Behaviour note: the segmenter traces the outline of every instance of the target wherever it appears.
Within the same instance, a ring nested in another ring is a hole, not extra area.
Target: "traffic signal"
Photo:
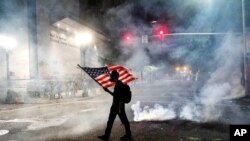
[[[163,35],[164,33],[163,29],[162,31],[161,29],[159,32],[160,35]]]
[[[127,42],[131,42],[131,41],[133,37],[132,38],[132,33],[130,33],[126,32],[128,33],[124,33],[122,39],[123,37],[123,41]]]
[[[132,38],[130,37],[132,36],[126,35],[125,39],[128,41]]]
[[[161,40],[164,39],[164,35],[165,37],[168,33],[167,27],[164,25],[160,25],[156,27],[156,36],[158,36]]]

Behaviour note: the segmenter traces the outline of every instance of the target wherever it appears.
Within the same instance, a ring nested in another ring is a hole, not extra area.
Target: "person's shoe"
[[[98,139],[105,140],[103,141],[108,141],[109,140],[109,136],[105,135],[101,135],[103,136],[98,136]]]
[[[132,139],[131,135],[127,135],[127,134],[123,136],[119,139],[123,141],[131,140]]]

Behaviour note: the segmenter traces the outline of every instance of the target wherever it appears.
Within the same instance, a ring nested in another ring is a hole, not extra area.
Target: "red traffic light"
[[[132,40],[132,34],[130,33],[125,33],[122,38],[123,38],[124,41],[128,42]]]
[[[161,29],[159,32],[160,35],[163,35],[164,33],[163,29],[162,31]]]
[[[163,39],[166,34],[167,36],[168,32],[167,27],[163,25],[158,25],[160,26],[156,27],[156,35],[161,39]]]
[[[128,34],[125,39],[128,40],[132,39],[131,38]]]

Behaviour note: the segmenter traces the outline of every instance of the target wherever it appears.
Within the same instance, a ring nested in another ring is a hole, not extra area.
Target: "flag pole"
[[[96,82],[98,81],[96,80],[89,75],[83,68],[83,67],[78,64],[76,65],[80,68],[87,74],[97,83],[102,87],[103,87],[100,83]]]

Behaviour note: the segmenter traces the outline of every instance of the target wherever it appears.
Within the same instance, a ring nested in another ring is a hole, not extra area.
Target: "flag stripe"
[[[134,78],[129,78],[131,79],[128,79],[125,81],[122,82],[126,84],[134,80],[136,79]]]
[[[127,76],[129,77],[126,77],[120,81],[122,81],[125,82],[130,79],[134,79],[135,78],[131,76]]]
[[[98,82],[104,84],[102,83],[106,83],[110,81],[110,79],[108,78],[106,78],[102,80],[98,80]]]
[[[129,77],[123,80],[126,84],[127,83],[131,81],[137,79],[134,77]]]
[[[97,81],[107,79],[109,79],[109,75],[105,74],[105,75],[98,76],[96,79]]]
[[[107,88],[115,85],[115,83],[113,83],[109,84],[103,85],[104,88]]]
[[[111,82],[110,80],[105,80],[107,81],[97,81],[101,84],[105,84]]]
[[[121,66],[113,65],[115,66],[112,66],[108,67],[108,69],[111,73],[111,71],[121,69]]]
[[[127,77],[131,76],[134,77],[130,74],[125,74],[120,77],[118,78],[121,80]]]
[[[123,71],[118,71],[120,75],[127,74],[128,74],[130,73],[126,70],[121,70]]]

